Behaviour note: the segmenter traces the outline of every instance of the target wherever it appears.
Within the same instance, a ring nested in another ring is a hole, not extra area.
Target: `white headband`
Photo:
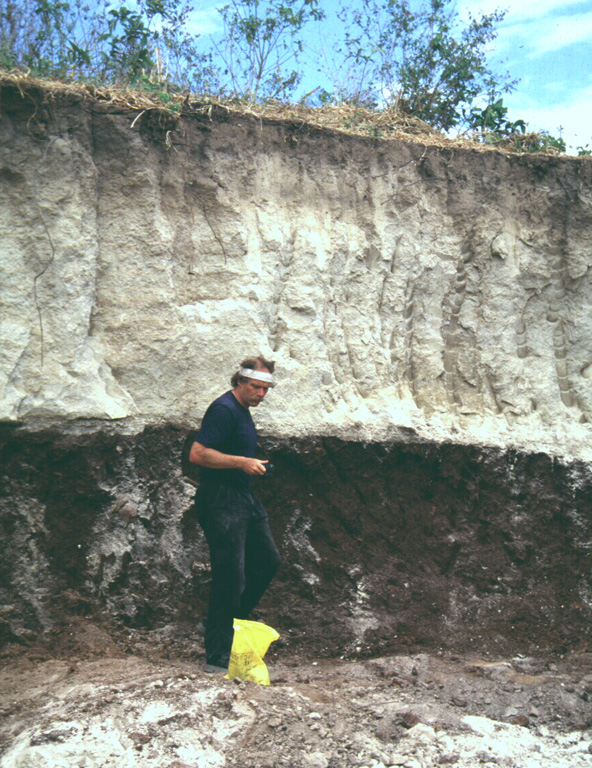
[[[273,374],[263,371],[239,367],[239,371],[240,375],[249,378],[255,379],[273,384]]]

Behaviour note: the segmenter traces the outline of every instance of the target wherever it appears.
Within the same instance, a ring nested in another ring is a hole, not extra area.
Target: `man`
[[[205,625],[206,672],[227,672],[233,637],[233,618],[245,619],[259,602],[280,564],[280,556],[270,532],[267,515],[260,501],[251,491],[251,477],[265,475],[269,461],[256,459],[257,435],[249,409],[260,404],[273,384],[274,363],[260,356],[244,360],[231,379],[232,389],[218,398],[208,407],[190,452],[190,462],[200,467],[200,483],[195,502],[198,520],[204,531],[210,552],[212,579],[208,613]]]

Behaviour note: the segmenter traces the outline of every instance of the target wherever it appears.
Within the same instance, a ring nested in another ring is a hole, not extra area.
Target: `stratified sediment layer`
[[[265,503],[284,563],[262,605],[262,615],[292,645],[324,654],[375,654],[419,645],[500,653],[559,651],[589,643],[592,614],[592,509],[592,473],[584,462],[563,463],[544,455],[447,444],[397,443],[361,444],[320,437],[305,441],[263,440],[263,453],[275,464],[271,474],[257,482],[256,490]],[[59,624],[71,614],[94,614],[120,626],[153,628],[174,622],[197,623],[206,609],[209,584],[207,549],[192,512],[193,489],[181,480],[178,458],[185,433],[173,428],[147,428],[141,435],[4,432],[1,449],[2,595],[1,640],[27,640]]]
[[[80,94],[4,85],[0,97],[0,372],[3,470],[0,640],[26,640],[57,624],[70,612],[100,612],[126,625],[149,626],[200,616],[207,592],[207,556],[190,511],[192,491],[180,479],[180,447],[187,430],[198,423],[208,403],[224,390],[241,357],[260,352],[277,360],[277,386],[255,414],[276,470],[258,486],[271,514],[285,564],[264,606],[268,618],[299,643],[332,652],[369,653],[421,642],[485,648],[571,646],[588,637],[591,617],[590,518],[592,379],[592,165],[584,159],[522,156],[354,136],[287,121],[265,121],[216,109],[177,118],[83,98]]]
[[[127,420],[137,432],[146,424],[194,424],[225,385],[240,358],[254,351],[275,357],[280,385],[258,417],[266,432],[281,437],[332,435],[347,440],[391,440],[401,425],[425,439],[541,451],[557,456],[590,459],[592,401],[592,271],[592,164],[583,159],[513,155],[352,136],[287,121],[265,121],[215,110],[166,121],[153,110],[141,113],[59,92],[49,101],[39,89],[2,88],[0,123],[1,246],[0,286],[4,318],[0,348],[1,419],[43,425],[78,418]]]

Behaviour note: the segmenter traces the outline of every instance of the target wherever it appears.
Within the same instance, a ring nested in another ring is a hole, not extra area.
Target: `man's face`
[[[264,398],[271,385],[267,382],[260,381],[256,379],[249,379],[245,382],[239,381],[235,392],[239,400],[244,407],[256,407]]]

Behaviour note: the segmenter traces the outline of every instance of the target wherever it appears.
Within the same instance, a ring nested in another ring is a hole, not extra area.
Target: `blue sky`
[[[498,25],[499,34],[491,50],[490,63],[519,80],[515,91],[504,96],[504,104],[509,107],[508,119],[525,119],[529,130],[546,130],[554,136],[562,135],[570,153],[576,154],[578,146],[592,145],[592,0],[509,0],[500,3],[495,0],[459,0],[457,7],[462,17],[502,9],[507,9],[505,20]],[[338,33],[340,25],[334,16],[339,0],[320,0],[328,18],[307,36],[308,59],[304,59],[309,71],[302,86],[305,90],[318,84],[314,63],[322,54],[323,43]],[[204,44],[210,35],[220,31],[220,22],[215,3],[196,2],[192,20],[196,32],[200,32]]]
[[[514,119],[524,118],[532,130],[546,130],[557,137],[561,126],[563,138],[574,153],[577,146],[592,145],[592,0],[577,2],[570,0],[513,0],[501,5],[490,0],[479,2],[466,0],[458,5],[464,13],[468,10],[490,12],[497,7],[508,8],[506,17],[500,26],[492,56],[504,61],[511,74],[520,80],[515,92],[505,97],[504,102],[509,108],[509,117]]]

